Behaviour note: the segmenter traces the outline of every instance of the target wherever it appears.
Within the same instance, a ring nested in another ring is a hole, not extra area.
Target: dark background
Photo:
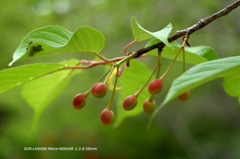
[[[238,100],[227,95],[222,88],[222,78],[218,79],[203,85],[191,91],[191,98],[185,103],[181,103],[175,100],[166,105],[157,115],[150,130],[145,130],[150,117],[144,114],[125,119],[121,125],[115,129],[110,126],[104,126],[99,121],[99,112],[104,107],[98,108],[99,100],[91,97],[84,113],[72,109],[71,102],[76,93],[85,91],[96,81],[95,77],[96,71],[103,68],[98,67],[83,71],[82,74],[75,76],[69,85],[54,102],[45,109],[36,128],[32,129],[33,110],[21,97],[21,86],[15,88],[0,94],[0,158],[29,159],[65,158],[106,159],[143,159],[151,158],[178,159],[192,158],[196,159],[240,159],[240,112]],[[178,30],[182,30],[196,23],[201,19],[213,14],[228,5],[235,1],[227,0],[216,1],[202,0],[197,1],[187,0],[178,1],[174,0],[125,0],[120,1],[100,0],[13,0],[0,0],[0,7],[0,70],[8,68],[8,64],[11,60],[14,52],[27,33],[36,28],[48,25],[59,25],[71,31],[81,26],[89,26],[97,29],[102,32],[106,40],[106,44],[102,54],[108,58],[122,56],[123,47],[133,40],[131,29],[131,19],[134,15],[140,24],[149,31],[157,31],[164,27],[171,22],[173,26],[172,36]],[[240,33],[240,8],[235,10],[228,15],[219,19],[190,36],[189,42],[192,46],[205,45],[212,46],[220,58],[239,55]],[[83,59],[94,59],[91,54],[62,54],[17,61],[13,66],[37,62],[57,62],[74,58]],[[24,151],[24,147],[86,147],[97,148],[97,150],[85,151]],[[165,85],[164,95],[172,82],[179,74],[172,70]],[[154,57],[148,57],[143,61],[151,70],[154,65]],[[144,47],[145,41],[132,46],[129,52]],[[170,64],[171,60],[163,60],[163,70]],[[107,105],[109,97],[100,101],[103,106]],[[173,68],[177,70],[181,63],[177,62]],[[162,95],[158,103],[164,99]]]

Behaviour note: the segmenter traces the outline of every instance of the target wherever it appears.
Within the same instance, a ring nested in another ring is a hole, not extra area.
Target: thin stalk
[[[185,72],[185,50],[183,46],[183,72]]]
[[[182,47],[181,47],[175,57],[170,65],[163,75],[160,77],[160,79],[162,82],[170,70],[173,65],[173,64],[178,56],[182,49]]]
[[[137,99],[139,95],[145,87],[149,81],[152,77],[154,73],[159,66],[159,63],[157,63],[154,68],[154,69],[149,77],[142,87],[134,94],[134,95]]]
[[[158,50],[158,58],[157,62],[159,66],[158,67],[157,75],[156,78],[159,78],[160,71],[161,65],[161,51],[163,50]]]
[[[97,82],[97,83],[103,80],[104,77],[109,73],[111,69],[109,69]],[[91,92],[92,90],[92,86],[89,90],[84,93],[84,95],[87,97]]]
[[[110,61],[99,54],[94,52],[87,52],[93,54],[100,58],[102,60],[106,62],[110,62]]]
[[[170,70],[173,65],[175,61],[182,49],[184,49],[184,47],[189,37],[187,33],[184,38],[183,43],[175,57],[170,65],[166,71],[160,78],[160,79],[162,82]],[[185,65],[184,68],[185,70]]]
[[[104,83],[105,85],[108,80],[111,74],[115,67],[115,64],[114,67],[113,65],[109,71],[109,74],[108,75],[104,81],[103,83]]]
[[[136,39],[130,43],[126,46],[125,47],[123,51],[126,56],[128,55],[126,51],[126,50],[136,42],[137,42],[139,38]]]
[[[114,86],[111,97],[109,103],[107,107],[110,111],[111,109],[113,100],[116,88],[118,77],[119,65],[116,65],[113,67],[115,68],[115,66],[116,66],[117,70],[117,73],[116,73]]]

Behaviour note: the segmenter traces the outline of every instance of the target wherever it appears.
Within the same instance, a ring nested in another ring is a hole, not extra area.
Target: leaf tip
[[[132,23],[134,21],[136,21],[136,17],[134,15],[131,19]]]

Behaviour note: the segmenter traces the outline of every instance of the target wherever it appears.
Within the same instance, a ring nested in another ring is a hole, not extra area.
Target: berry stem
[[[108,73],[112,70],[110,68],[97,82],[97,83],[103,80],[104,77],[108,74],[110,74]],[[92,86],[89,90],[84,93],[84,94],[86,97],[91,93],[92,89]],[[105,80],[104,83],[105,84],[106,84]]]
[[[111,97],[109,103],[107,107],[107,109],[111,110],[113,100],[116,88],[118,78],[119,66],[120,65],[114,65],[113,68],[113,70],[116,66],[117,72],[115,78],[114,88],[113,89]]]
[[[162,64],[161,61],[161,54],[162,50],[158,49],[158,60],[157,61],[158,65],[158,69],[156,78],[159,78],[160,71],[161,65]]]
[[[183,46],[183,74],[185,71],[185,50]]]
[[[134,95],[137,99],[139,95],[145,87],[149,81],[152,77],[154,73],[159,66],[159,63],[157,63],[154,68],[154,69],[149,77],[142,87],[134,94]]]
[[[155,95],[150,95],[149,99],[148,100],[149,102],[153,102],[153,96]]]
[[[175,61],[182,49],[184,49],[184,47],[189,37],[187,33],[184,37],[183,42],[183,43],[175,57],[170,65],[166,71],[160,78],[160,79],[162,82],[170,70],[173,65]],[[185,70],[185,65],[184,68]],[[185,60],[184,61],[185,63]]]
[[[116,65],[112,66],[110,70],[108,71],[108,75],[104,81],[103,83],[104,83],[105,85],[108,80],[111,74],[115,67],[115,66]]]

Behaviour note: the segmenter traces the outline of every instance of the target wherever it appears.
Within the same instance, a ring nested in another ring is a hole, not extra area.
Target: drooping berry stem
[[[185,71],[185,50],[183,46],[183,74]]]
[[[184,47],[189,37],[187,33],[184,37],[183,42],[183,43],[175,57],[170,65],[166,71],[160,78],[161,81],[162,79],[162,82],[170,70],[173,65],[179,54],[182,50],[183,48],[184,50]]]
[[[111,69],[109,70],[99,79],[97,83],[103,80],[104,77],[110,73]],[[91,93],[92,89],[92,86],[89,90],[84,93],[84,94],[86,97]],[[105,83],[104,82],[104,84],[105,84]]]
[[[104,81],[103,83],[104,83],[105,85],[108,80],[113,71],[115,67],[116,66],[112,66],[108,73],[108,75]]]
[[[170,65],[163,75],[160,77],[160,81],[161,79],[163,81],[170,70],[174,63],[176,59],[181,51],[181,47],[178,52]]]
[[[156,78],[159,78],[160,71],[161,65],[162,64],[161,61],[161,54],[162,50],[160,49],[158,49],[158,58],[157,62],[159,66],[158,69]]]
[[[107,107],[110,111],[111,109],[113,100],[116,88],[118,78],[119,66],[120,65],[114,65],[113,69],[114,68],[116,67],[117,71],[115,78],[114,86],[111,97],[109,103]]]
[[[156,65],[155,65],[154,69],[149,77],[142,87],[134,94],[134,95],[137,99],[139,95],[148,83],[150,79],[151,79],[154,73],[159,66],[159,65],[158,61]]]

